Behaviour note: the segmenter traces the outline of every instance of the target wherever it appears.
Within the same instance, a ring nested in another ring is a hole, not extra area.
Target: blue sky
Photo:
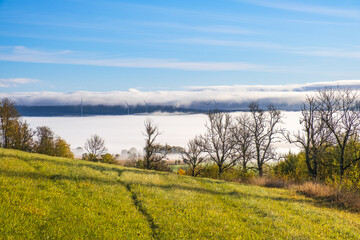
[[[91,92],[126,91],[131,88],[143,91],[174,91],[183,90],[190,86],[272,85],[298,84],[342,80],[360,80],[360,4],[359,0],[325,1],[252,0],[144,1],[83,0],[42,1],[38,0],[0,0],[0,92],[68,92],[87,91]]]

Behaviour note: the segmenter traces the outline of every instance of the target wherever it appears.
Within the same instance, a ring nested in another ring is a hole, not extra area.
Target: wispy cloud
[[[274,44],[265,42],[249,41],[242,41],[222,40],[217,39],[201,38],[182,38],[184,39],[168,40],[163,40],[164,42],[183,43],[188,44],[209,45],[218,46],[239,47],[244,47],[259,48],[280,49],[289,49],[289,47],[286,47],[279,44]]]
[[[360,59],[360,53],[359,49],[356,45],[351,49],[332,48],[318,47],[304,47],[298,46],[296,47],[279,44],[267,43],[268,42],[245,41],[238,41],[224,40],[201,38],[185,38],[187,39],[164,40],[164,42],[182,43],[186,44],[205,45],[221,46],[230,47],[236,47],[262,49],[268,49],[276,51],[280,51],[292,54],[313,56],[322,57],[346,58],[355,59]]]
[[[315,14],[322,15],[337,17],[349,18],[353,18],[360,19],[360,11],[358,10],[346,9],[342,9],[331,7],[315,5],[311,5],[286,1],[263,0],[237,0],[240,2],[244,2],[259,6],[270,8],[279,9],[289,11],[293,11],[298,12]]]
[[[35,83],[39,82],[40,81],[36,79],[26,78],[4,78],[0,79],[0,87],[6,88],[9,87],[17,87],[19,85]]]
[[[101,66],[129,68],[142,68],[165,69],[170,69],[194,71],[270,71],[271,68],[254,64],[242,62],[210,62],[180,61],[176,59],[160,59],[138,58],[120,58],[118,59],[87,55],[83,55],[66,50],[64,51],[48,52],[31,49],[21,46],[16,46],[14,47],[0,47],[0,60],[5,61],[41,63],[66,64],[80,65]]]
[[[329,48],[309,48],[307,49],[293,49],[292,51],[297,54],[313,56],[324,57],[347,58],[354,59],[360,59],[360,51],[358,50],[337,49]]]
[[[20,105],[79,105],[81,98],[85,104],[90,105],[104,104],[105,105],[125,105],[125,100],[132,105],[143,105],[144,100],[153,105],[170,105],[178,107],[200,108],[205,109],[209,107],[206,103],[210,100],[215,100],[221,108],[226,109],[238,108],[243,105],[246,109],[248,103],[252,101],[258,101],[264,105],[270,103],[290,108],[299,107],[299,105],[307,94],[311,94],[318,89],[326,86],[331,87],[339,86],[354,89],[360,89],[360,80],[344,80],[341,81],[309,83],[305,84],[275,85],[239,85],[217,86],[192,86],[180,91],[142,91],[135,89],[130,89],[126,91],[98,92],[72,92],[68,93],[54,92],[30,92],[8,93],[0,93],[0,98],[8,97],[14,100]]]
[[[290,19],[286,19],[286,22],[290,22],[304,24],[308,24],[315,25],[313,24],[320,25],[341,25],[350,26],[354,26],[359,25],[355,22],[351,22],[347,21],[348,22],[340,21],[326,21],[312,20],[308,20]]]
[[[131,22],[134,24],[155,27],[169,28],[178,29],[188,30],[198,32],[214,33],[229,34],[253,34],[257,33],[253,30],[251,30],[244,28],[240,28],[236,26],[226,25],[193,25],[195,24],[188,25],[175,23],[163,22]]]

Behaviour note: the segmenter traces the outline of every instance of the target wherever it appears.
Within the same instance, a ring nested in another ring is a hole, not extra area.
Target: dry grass
[[[305,183],[297,185],[292,186],[292,188],[299,192],[311,197],[333,199],[335,200],[337,196],[339,191],[335,188],[330,186],[314,182],[305,182]]]
[[[304,194],[308,196],[330,201],[348,208],[355,210],[360,211],[360,193],[356,191],[351,191],[346,189],[342,189],[339,185],[334,187],[323,184],[311,182],[307,182],[300,185],[293,186],[296,190],[296,191]]]
[[[277,178],[269,177],[265,177],[259,178],[253,178],[248,181],[249,184],[266,187],[273,188],[284,188],[295,191],[304,195],[324,201],[332,203],[356,211],[360,211],[360,192],[356,191],[352,191],[344,189],[339,186],[331,186],[320,183],[312,182],[296,183]]]
[[[268,177],[255,177],[248,180],[249,185],[250,184],[260,186],[271,188],[287,188],[289,183],[289,182],[286,181],[278,178]]]

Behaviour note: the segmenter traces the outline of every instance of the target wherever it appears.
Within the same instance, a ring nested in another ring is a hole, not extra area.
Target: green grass
[[[213,180],[193,178],[174,174],[140,170],[105,164],[51,157],[11,150],[0,149],[0,238],[7,239],[155,239],[360,239],[360,214],[323,206],[314,200],[283,189],[272,189]]]

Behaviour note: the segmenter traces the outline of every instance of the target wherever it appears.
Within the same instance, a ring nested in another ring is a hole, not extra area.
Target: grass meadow
[[[285,189],[268,188],[186,176],[180,176],[175,174],[127,168],[119,166],[26,153],[20,151],[0,149],[0,238],[5,239],[360,239],[360,214],[323,205],[315,200]]]

